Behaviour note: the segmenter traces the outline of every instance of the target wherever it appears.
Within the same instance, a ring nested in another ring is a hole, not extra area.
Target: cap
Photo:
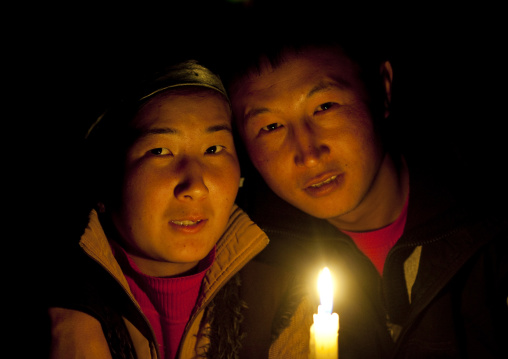
[[[136,94],[131,100],[135,102],[142,102],[155,95],[171,88],[186,86],[200,86],[209,88],[217,91],[224,96],[229,103],[229,98],[220,77],[207,68],[201,65],[195,60],[188,60],[169,67],[155,76],[153,80],[147,81]],[[106,110],[94,123],[89,129],[85,137],[88,138],[93,129],[106,117],[110,110]]]
[[[166,69],[161,76],[158,77],[147,86],[144,90],[144,92],[139,100],[141,101],[170,88],[182,86],[201,86],[213,89],[219,92],[229,100],[222,82],[218,76],[194,60],[189,60],[184,62],[174,65]]]

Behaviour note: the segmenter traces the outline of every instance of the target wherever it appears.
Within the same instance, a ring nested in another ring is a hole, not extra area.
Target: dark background
[[[222,46],[233,47],[242,40],[242,34],[236,22],[253,5],[265,5],[267,13],[276,6],[289,18],[294,2],[261,1],[237,2],[222,0],[210,0],[162,7],[132,4],[127,7],[98,7],[85,3],[67,8],[41,9],[38,17],[30,24],[26,41],[16,41],[22,52],[22,67],[15,96],[22,101],[21,108],[29,117],[18,114],[15,122],[28,123],[26,129],[35,134],[32,165],[39,166],[32,174],[44,182],[44,203],[55,202],[59,193],[67,196],[66,189],[71,183],[68,161],[72,161],[72,151],[89,126],[106,107],[110,100],[143,70],[182,51],[203,48],[220,59]],[[499,8],[475,4],[456,6],[444,2],[398,5],[385,1],[376,5],[338,6],[333,11],[353,11],[360,20],[357,27],[368,27],[373,18],[384,26],[371,30],[383,32],[391,49],[394,70],[393,109],[408,144],[419,153],[434,157],[436,161],[456,160],[466,165],[465,177],[488,192],[504,184],[503,131],[505,95],[504,35],[506,28]],[[308,15],[328,21],[340,21],[341,15],[334,17],[328,3],[341,4],[339,1],[315,2]]]
[[[4,141],[6,145],[4,175],[8,179],[4,206],[8,214],[4,239],[9,244],[5,250],[8,277],[15,282],[7,287],[14,302],[27,301],[17,313],[15,321],[21,327],[12,331],[15,336],[23,335],[25,340],[34,344],[24,348],[37,351],[37,341],[42,338],[38,307],[51,269],[58,268],[62,230],[71,215],[75,196],[79,191],[80,168],[76,165],[78,147],[88,128],[102,112],[112,98],[146,67],[173,57],[179,49],[203,48],[220,58],[220,46],[233,46],[243,38],[235,21],[254,4],[268,3],[267,11],[277,3],[291,17],[292,3],[254,1],[242,2],[211,0],[204,2],[169,3],[162,7],[134,3],[115,7],[88,3],[54,6],[29,6],[5,11],[4,17],[10,20],[4,46],[4,73],[8,95],[4,97]],[[497,6],[471,4],[458,7],[445,2],[398,5],[380,1],[375,8],[358,5],[368,18],[374,14],[387,25],[379,31],[384,31],[391,47],[394,70],[393,110],[403,131],[405,140],[420,155],[442,167],[453,168],[458,180],[473,193],[489,199],[487,207],[477,209],[488,212],[503,208],[506,199],[505,148],[506,96],[505,71],[506,20],[501,18],[502,10]],[[314,8],[308,15],[328,21],[332,15],[324,2],[322,8]]]

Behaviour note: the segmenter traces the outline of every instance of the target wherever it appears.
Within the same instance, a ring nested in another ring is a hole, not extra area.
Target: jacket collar
[[[269,241],[265,233],[260,230],[239,207],[235,205],[232,210],[226,231],[217,243],[216,256],[215,261],[205,277],[203,283],[201,302],[208,300],[222,285],[245,265],[251,259],[265,248]],[[89,217],[89,223],[82,236],[79,244],[86,253],[103,267],[118,281],[132,298],[132,294],[120,266],[114,256],[96,210],[91,210]]]
[[[93,259],[108,271],[114,278],[118,280],[123,287],[131,294],[127,281],[124,276],[120,266],[116,260],[111,249],[110,245],[99,219],[98,213],[94,210],[92,210],[89,215],[89,223],[82,236],[79,243],[80,247]]]
[[[235,205],[231,214],[227,230],[218,242],[216,250],[216,260],[203,280],[202,297],[199,299],[201,303],[209,299],[235,274],[248,262],[264,249],[268,245],[269,241],[266,235],[240,208]]]

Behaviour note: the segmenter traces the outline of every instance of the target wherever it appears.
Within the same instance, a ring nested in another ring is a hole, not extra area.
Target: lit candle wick
[[[328,268],[326,266],[320,274],[318,278],[318,289],[320,296],[320,301],[321,305],[318,308],[318,314],[320,309],[325,313],[330,314],[332,313],[333,303],[333,291],[331,274]]]
[[[314,322],[310,329],[310,359],[338,359],[338,340],[339,318],[337,313],[332,313],[333,303],[333,291],[331,274],[326,266],[321,272],[318,278],[318,288],[320,296],[320,305],[318,305],[318,313],[314,315]]]

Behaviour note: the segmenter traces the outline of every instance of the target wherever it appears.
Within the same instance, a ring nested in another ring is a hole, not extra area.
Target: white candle
[[[318,313],[313,315],[314,321],[310,329],[310,359],[338,359],[338,343],[339,317],[337,313],[332,313],[333,301],[333,288],[331,275],[329,270],[326,266],[319,274],[318,283],[318,287],[321,303],[318,307]]]

